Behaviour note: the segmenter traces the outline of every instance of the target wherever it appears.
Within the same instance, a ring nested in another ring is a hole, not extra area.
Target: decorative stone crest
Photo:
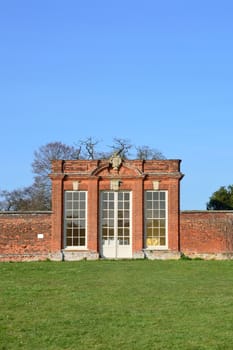
[[[114,170],[119,170],[120,167],[122,163],[122,159],[118,153],[120,152],[114,152],[114,153],[111,157],[109,161],[109,162],[112,166]]]

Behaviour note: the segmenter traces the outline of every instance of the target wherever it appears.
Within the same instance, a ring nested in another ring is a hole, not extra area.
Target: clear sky
[[[146,145],[161,150],[168,159],[182,159],[181,170],[185,174],[181,187],[181,209],[204,209],[211,194],[221,186],[226,186],[233,183],[232,139],[233,123],[233,0],[163,0],[61,0],[1,0],[0,5],[0,112],[1,123],[0,154],[1,169],[0,176],[0,189],[10,190],[31,185],[33,181],[31,166],[34,151],[48,142],[60,141],[72,146],[79,140],[91,136],[102,141],[103,145],[112,144],[113,137],[126,138],[136,145]]]

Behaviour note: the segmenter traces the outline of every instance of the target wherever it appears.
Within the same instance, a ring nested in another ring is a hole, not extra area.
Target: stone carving
[[[109,162],[112,166],[114,170],[118,170],[122,163],[122,159],[119,154],[119,152],[114,152],[114,153],[111,157],[109,161]]]

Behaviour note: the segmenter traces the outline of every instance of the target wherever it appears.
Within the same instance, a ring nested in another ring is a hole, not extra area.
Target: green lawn
[[[33,350],[86,349],[116,349],[121,350],[150,349],[178,349],[199,350],[204,349],[233,350],[233,261],[165,261],[131,260],[125,261],[41,262],[33,263],[0,263],[0,350],[17,349]]]

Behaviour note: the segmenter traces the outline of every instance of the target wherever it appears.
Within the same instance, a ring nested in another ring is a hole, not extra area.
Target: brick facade
[[[213,258],[218,259],[231,258],[233,253],[233,211],[182,211],[180,217],[180,244],[182,253],[190,257]]]
[[[66,259],[70,256],[73,260],[75,255],[79,258],[83,256],[88,257],[98,257],[100,253],[99,239],[100,191],[111,191],[112,181],[116,180],[120,183],[118,191],[130,191],[132,194],[132,257],[143,257],[148,254],[152,258],[156,258],[156,250],[144,250],[144,191],[154,189],[155,183],[159,191],[168,191],[168,245],[167,250],[176,257],[179,250],[179,191],[180,181],[183,176],[180,171],[180,160],[151,160],[147,161],[133,160],[123,160],[118,168],[111,166],[108,160],[94,160],[88,161],[84,160],[68,161],[59,160],[53,161],[51,178],[53,189],[53,214],[52,237],[54,251],[61,249]],[[82,253],[79,249],[77,252],[64,249],[63,236],[64,229],[62,213],[64,213],[62,206],[64,202],[64,192],[73,190],[74,186],[78,186],[78,191],[88,191],[88,201],[87,205],[88,209],[87,247]],[[158,256],[161,256],[161,249]]]
[[[131,220],[131,241],[129,257],[134,258],[165,259],[179,258],[181,254],[191,257],[199,257],[207,259],[220,259],[233,258],[233,211],[180,211],[180,181],[183,175],[180,171],[180,160],[152,160],[148,161],[130,160],[120,160],[120,164],[113,165],[107,160],[85,161],[87,160],[65,161],[53,161],[51,174],[52,186],[52,212],[0,212],[0,261],[19,261],[44,260],[48,258],[54,260],[65,260],[98,259],[101,255],[100,213],[101,192],[130,192]],[[167,248],[148,248],[145,243],[145,230],[144,223],[145,215],[144,204],[146,191],[167,192]],[[64,225],[64,194],[68,191],[75,191],[87,192],[86,214],[87,212],[86,244],[83,249],[66,247],[64,241],[65,230]]]
[[[52,216],[50,212],[35,212],[31,213],[11,212],[0,212],[0,261],[44,260],[48,258],[51,251],[51,234]]]

